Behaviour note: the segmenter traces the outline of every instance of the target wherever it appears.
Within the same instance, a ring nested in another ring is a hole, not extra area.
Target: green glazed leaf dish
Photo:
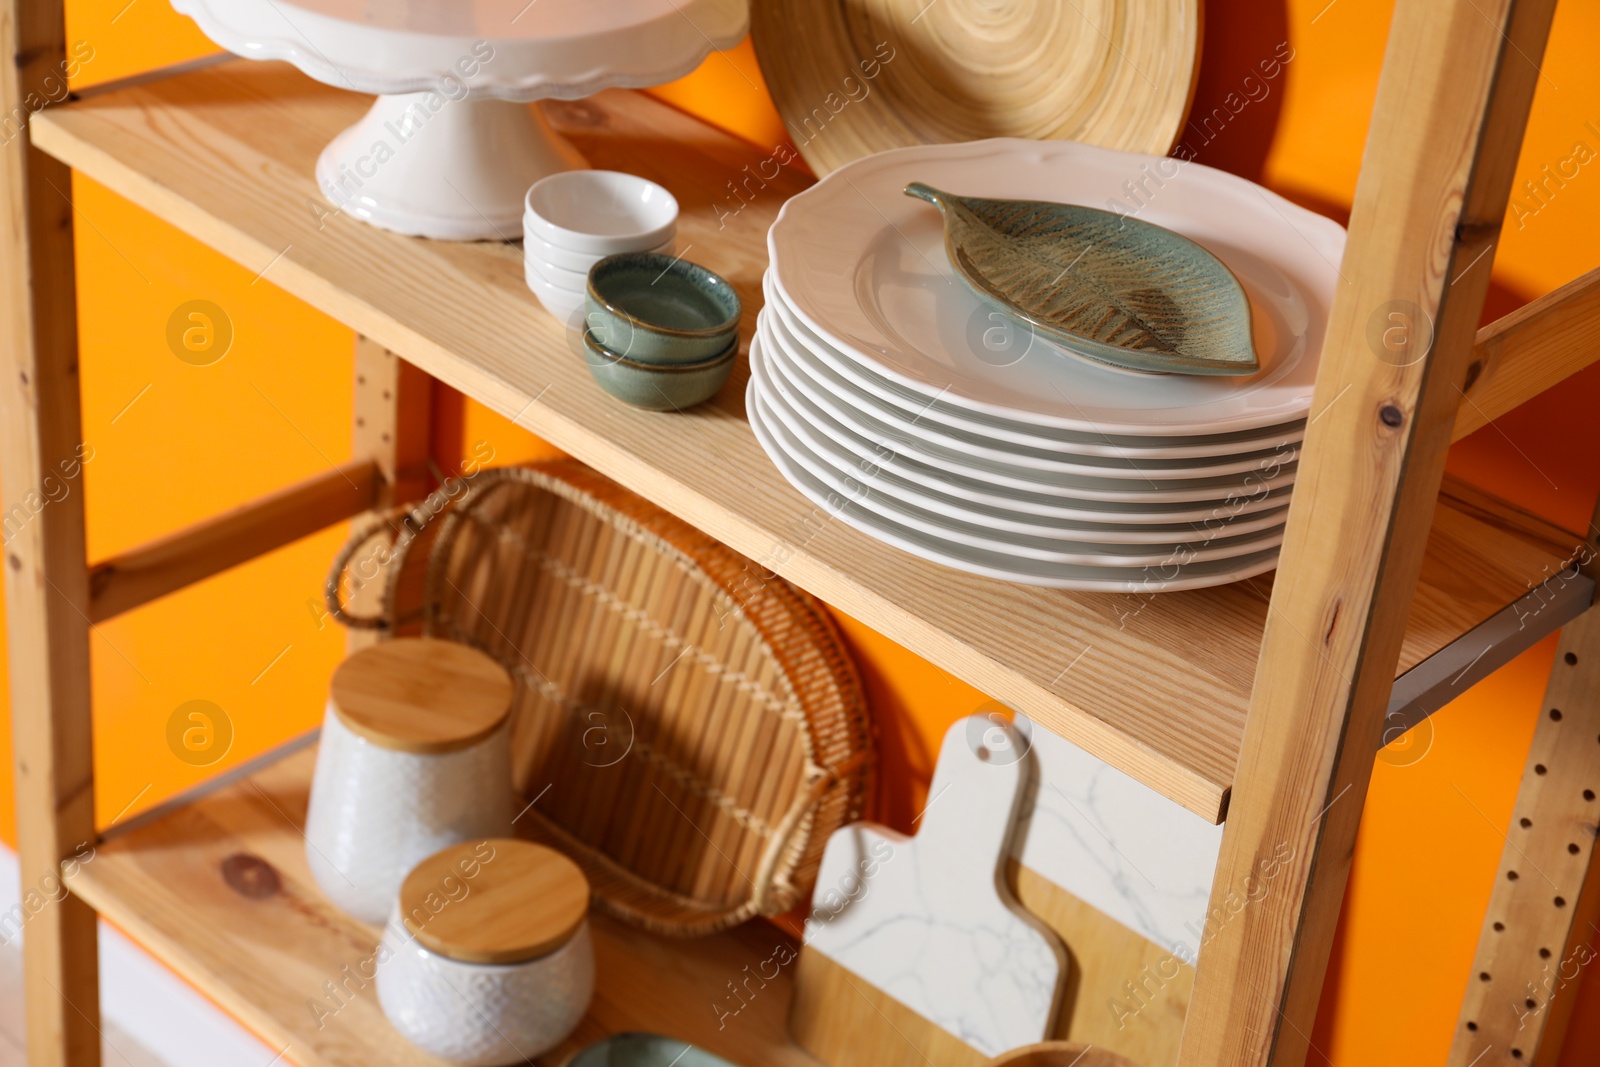
[[[953,266],[979,298],[1078,355],[1120,368],[1155,373],[1199,375],[1249,375],[1260,369],[1253,344],[1249,303],[1237,279],[1219,259],[1194,242],[1165,228],[1112,212],[1062,203],[961,197],[914,182],[904,192],[939,207],[944,220],[947,252]]]

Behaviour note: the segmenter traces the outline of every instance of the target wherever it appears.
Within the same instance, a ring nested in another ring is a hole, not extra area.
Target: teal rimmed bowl
[[[637,407],[657,411],[682,410],[711,398],[728,379],[738,353],[738,337],[734,337],[725,350],[712,358],[691,363],[648,363],[624,357],[601,345],[589,329],[584,334],[585,360],[592,377],[601,388],[616,399]]]
[[[643,363],[688,364],[715,358],[736,341],[743,303],[727,280],[697,264],[659,253],[642,252],[612,255],[598,261],[589,271],[586,290],[586,325],[603,347],[628,359]]]

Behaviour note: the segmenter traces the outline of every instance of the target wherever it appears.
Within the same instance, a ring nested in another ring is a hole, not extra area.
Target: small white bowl
[[[581,270],[569,269],[537,258],[530,255],[525,257],[525,263],[534,270],[547,281],[563,288],[584,292],[587,287],[588,267]]]
[[[598,170],[570,170],[551,175],[532,185],[526,195],[525,228],[548,242],[572,251],[605,255],[650,249],[672,237],[680,209],[673,195],[660,185],[627,173]]]
[[[553,315],[565,324],[572,325],[579,324],[575,317],[586,305],[586,292],[582,290],[574,291],[555,284],[545,279],[531,263],[525,263],[525,281],[544,307]]]
[[[596,253],[577,252],[549,242],[532,233],[531,225],[525,217],[524,251],[527,258],[541,264],[548,264],[575,271],[587,272],[591,266],[605,255]],[[655,247],[638,250],[672,255],[675,241],[670,237]]]

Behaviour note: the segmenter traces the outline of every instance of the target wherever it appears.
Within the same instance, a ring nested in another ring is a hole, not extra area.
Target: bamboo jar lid
[[[591,888],[580,868],[570,858],[548,847],[516,839],[491,839],[465,843],[442,850],[423,861],[406,877],[400,892],[401,919],[422,947],[455,961],[484,964],[511,964],[529,961],[559,949],[575,935],[587,914]]]
[[[331,703],[342,724],[360,737],[387,749],[422,754],[440,754],[467,748],[488,737],[507,720],[514,686],[504,667],[482,652],[457,642],[423,638],[398,638],[363,649],[345,660],[335,672],[331,685]]]

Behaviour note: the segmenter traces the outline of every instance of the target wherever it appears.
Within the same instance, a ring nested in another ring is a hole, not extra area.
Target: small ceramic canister
[[[512,792],[507,721],[514,687],[507,671],[485,654],[462,644],[440,640],[402,638],[384,642],[352,655],[334,672],[307,815],[306,838],[310,871],[332,901],[352,916],[376,924],[389,916],[402,880],[417,862],[448,846],[468,840],[511,834]]]
[[[590,885],[577,865],[559,852],[524,840],[495,839],[459,844],[426,859],[405,879],[385,933],[376,980],[380,1005],[399,1033],[424,1050],[454,1063],[483,1067],[528,1062],[562,1041],[580,1023],[594,991],[594,959],[587,921]]]

